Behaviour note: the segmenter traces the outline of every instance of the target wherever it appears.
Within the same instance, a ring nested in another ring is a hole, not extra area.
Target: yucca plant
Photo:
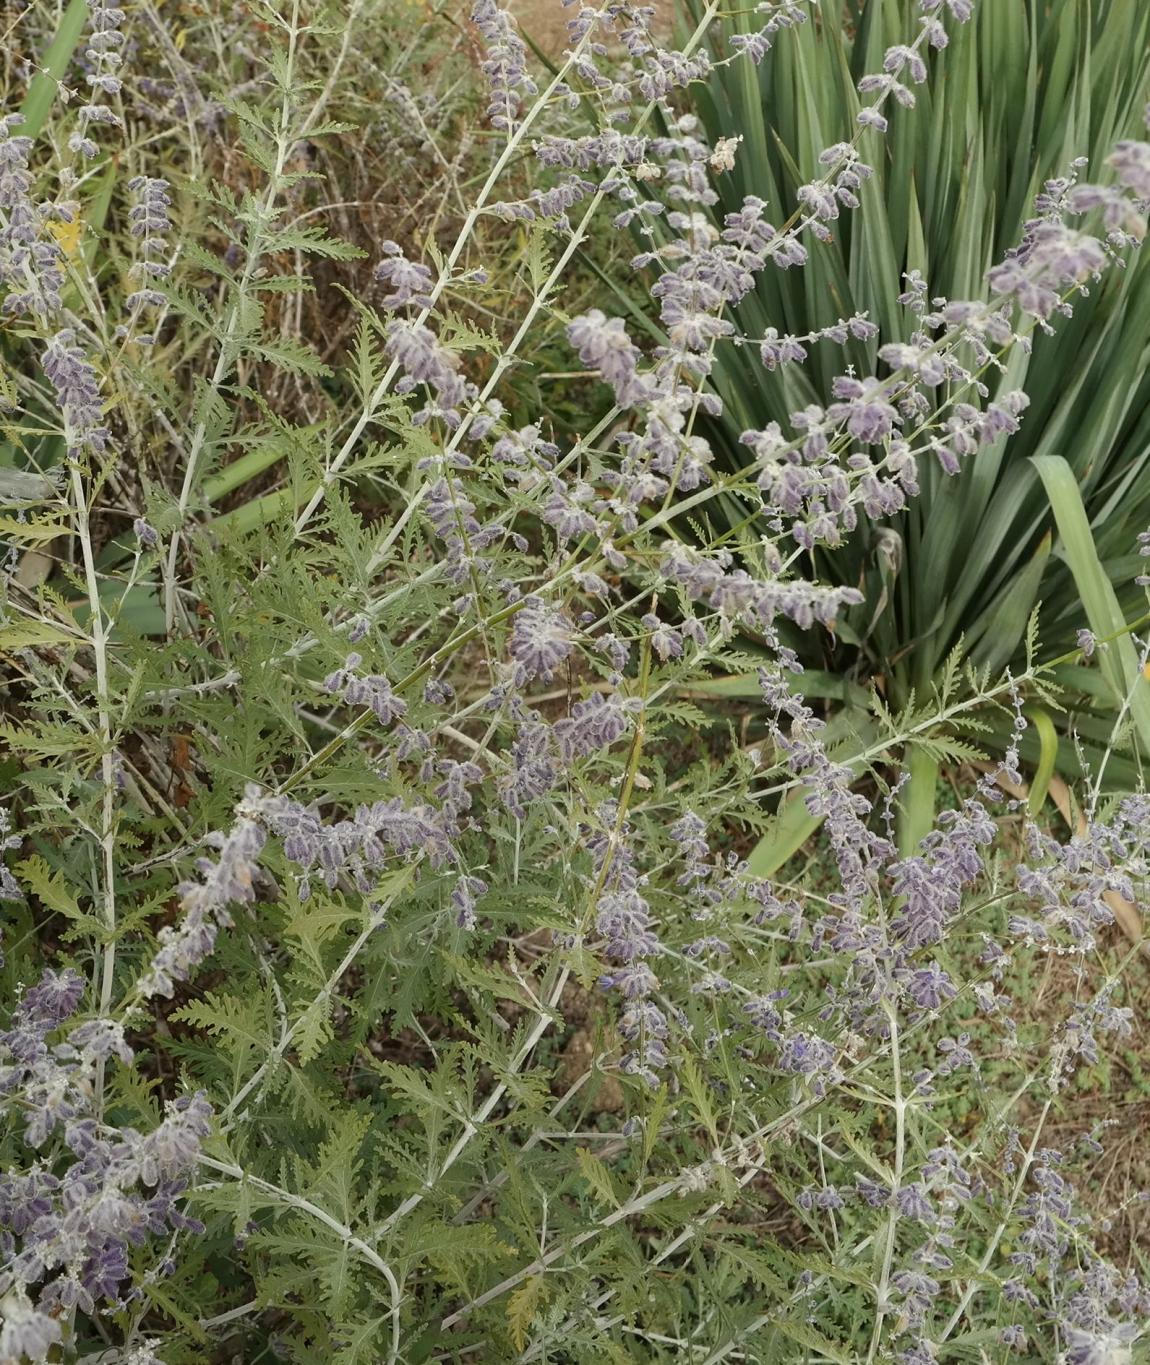
[[[925,696],[958,646],[973,663],[996,670],[1022,661],[1029,617],[1040,604],[1040,637],[1047,659],[1073,652],[1079,627],[1110,635],[1145,609],[1133,545],[1150,520],[1150,262],[1143,257],[1080,294],[1049,336],[1037,332],[1030,356],[1016,346],[1003,373],[984,375],[991,393],[1024,387],[1031,401],[1019,432],[965,460],[957,476],[923,463],[921,497],[887,524],[866,524],[841,548],[817,551],[817,570],[828,579],[864,589],[866,602],[840,620],[807,665],[878,689],[896,707]],[[931,60],[935,68],[912,109],[892,108],[888,134],[861,133],[860,151],[876,172],[860,191],[861,208],[838,219],[832,240],[814,245],[805,270],[764,272],[735,313],[739,335],[807,334],[861,312],[880,328],[877,338],[812,347],[808,364],[765,371],[756,346],[718,346],[710,380],[724,407],[706,433],[723,460],[749,461],[741,435],[830,399],[832,380],[850,365],[873,374],[879,345],[908,339],[918,318],[896,300],[913,270],[927,281],[927,297],[986,298],[985,272],[1017,241],[1047,179],[1097,171],[1113,143],[1141,127],[1150,71],[1150,9],[1135,0],[993,0]],[[709,141],[742,135],[733,171],[715,177],[716,221],[752,194],[768,201],[777,221],[796,209],[796,189],[815,172],[819,150],[857,132],[858,77],[881,67],[885,50],[914,28],[917,0],[828,0],[807,22],[781,36],[760,65],[722,63],[735,33],[759,25],[753,13],[734,14],[711,48],[715,66],[696,104]],[[1101,669],[1067,665],[1060,677],[1082,700],[1073,717],[1080,744],[1061,743],[1057,761],[1070,772],[1081,772],[1081,742],[1104,741],[1133,663],[1122,673],[1112,650]],[[749,507],[732,497],[710,511],[710,532],[725,521],[733,540],[757,541],[759,531]],[[914,758],[918,826],[929,811],[940,751],[929,743]],[[984,742],[1007,737],[1009,724],[994,719]],[[1093,537],[1070,533],[1081,529],[1083,511]],[[685,0],[690,23],[699,0]]]

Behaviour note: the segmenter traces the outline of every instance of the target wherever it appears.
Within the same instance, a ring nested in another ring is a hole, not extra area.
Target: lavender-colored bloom
[[[1082,283],[1101,272],[1107,260],[1105,247],[1097,238],[1071,228],[1061,221],[1049,219],[1036,219],[1026,224],[1022,243],[1007,254],[1006,259],[987,273],[987,281],[994,295],[1013,299],[1022,310],[1044,322],[1060,307],[1059,290],[1067,285]]]
[[[653,921],[647,902],[636,889],[629,889],[605,892],[598,902],[596,926],[598,933],[607,939],[607,954],[617,961],[626,963],[655,954],[659,948],[658,938],[653,931]]]
[[[119,92],[121,83],[117,74],[123,59],[121,53],[126,40],[120,30],[126,14],[111,0],[92,0],[90,7],[91,30],[85,55],[91,66],[87,79],[94,97],[98,94],[114,95]],[[87,133],[93,123],[120,127],[120,119],[112,109],[105,105],[95,103],[94,98],[77,110],[78,126],[69,139],[69,149],[91,159],[98,155],[99,147]]]
[[[602,952],[619,966],[599,978],[601,989],[618,991],[627,1003],[620,1017],[620,1034],[636,1047],[621,1059],[620,1068],[624,1074],[635,1075],[653,1087],[659,1084],[659,1071],[668,1064],[668,1022],[665,1013],[646,998],[659,988],[658,980],[646,959],[661,950],[649,904],[639,888],[643,882],[634,866],[632,852],[627,844],[598,831],[589,833],[587,839],[603,888],[597,905],[596,928],[605,941]],[[614,803],[607,803],[597,812],[605,828],[611,828],[618,815]]]
[[[1130,1365],[1133,1360],[1132,1344],[1139,1334],[1138,1326],[1131,1325],[1127,1328],[1110,1331],[1088,1331],[1073,1326],[1066,1329],[1067,1347],[1061,1358],[1065,1365]]]
[[[868,443],[881,442],[890,436],[893,428],[900,420],[897,411],[887,400],[886,387],[876,379],[859,380],[848,376],[840,376],[833,381],[832,389],[835,397],[840,400],[827,409],[827,418],[834,423],[844,422],[850,434]]]
[[[509,810],[520,820],[526,820],[528,806],[550,791],[558,776],[550,728],[532,712],[530,719],[520,726],[511,747],[509,768],[499,777],[498,785],[500,796]]]
[[[683,950],[686,957],[693,959],[701,959],[707,957],[718,957],[729,956],[732,952],[729,942],[715,935],[708,935],[687,945]]]
[[[944,812],[940,819],[940,827],[923,841],[921,854],[898,862],[891,869],[893,892],[906,900],[892,919],[892,932],[911,949],[932,945],[942,939],[950,919],[958,910],[963,889],[982,875],[983,865],[979,850],[993,841],[997,829],[985,810],[976,800],[966,802],[961,812]]]
[[[126,1065],[132,1063],[134,1052],[125,1040],[123,1025],[118,1021],[108,1018],[98,1018],[81,1025],[72,1031],[69,1037],[69,1045],[78,1049],[82,1054],[105,1062],[115,1055]]]
[[[1133,1030],[1133,1009],[1116,1006],[1109,999],[1110,991],[1105,989],[1091,1000],[1076,1002],[1073,1007],[1073,1014],[1064,1026],[1071,1057],[1081,1056],[1087,1064],[1096,1064],[1100,1058],[1094,1031],[1114,1033],[1121,1037],[1129,1037]]]
[[[443,759],[436,766],[436,771],[442,779],[435,788],[435,796],[441,801],[443,810],[451,819],[471,809],[472,804],[472,788],[481,783],[485,776],[483,769],[474,762],[460,762],[450,759]]]
[[[840,1075],[837,1063],[837,1052],[834,1046],[821,1037],[799,1030],[784,1035],[779,1045],[776,1063],[780,1071],[807,1080],[816,1096],[823,1094],[827,1083],[836,1082]]]
[[[407,711],[407,703],[393,691],[390,681],[383,674],[371,674],[361,675],[346,667],[343,685],[343,699],[349,705],[369,707],[381,724],[386,726],[403,717]]]
[[[927,1196],[926,1189],[921,1183],[913,1182],[898,1188],[894,1194],[895,1205],[903,1216],[926,1222],[933,1221],[936,1215]]]
[[[890,1191],[885,1185],[881,1185],[856,1172],[855,1179],[855,1192],[870,1208],[883,1208],[888,1204],[890,1197]]]
[[[417,420],[424,421],[433,416],[440,416],[450,428],[458,426],[461,420],[460,407],[470,398],[475,396],[475,388],[459,374],[459,357],[441,345],[435,334],[423,324],[395,318],[389,325],[385,335],[384,349],[388,356],[396,361],[403,370],[405,377],[397,386],[398,392],[408,392],[418,384],[424,384],[432,390],[435,400],[417,416]]]
[[[663,622],[654,613],[648,613],[641,618],[641,624],[651,632],[650,637],[651,647],[659,659],[664,662],[671,658],[681,658],[683,652],[682,637],[679,631],[668,624]]]
[[[667,1038],[669,1031],[666,1016],[658,1007],[648,1000],[639,999],[628,1005],[620,1016],[619,1025],[620,1036],[629,1041],[635,1041],[644,1038],[661,1041]]]
[[[524,607],[514,618],[508,648],[514,663],[513,675],[516,686],[521,687],[537,677],[548,682],[562,662],[571,654],[573,625],[563,612],[554,610],[541,596],[532,595],[524,599]]]
[[[932,962],[926,967],[917,969],[912,972],[906,984],[907,993],[919,1007],[932,1010],[937,1009],[944,1003],[954,998],[957,992],[947,973],[939,967],[938,962]]]
[[[877,104],[892,96],[898,104],[905,108],[914,108],[916,103],[914,94],[907,86],[888,73],[866,75],[858,81],[857,88],[860,93],[878,95]]]
[[[22,1014],[26,1021],[31,1021],[48,1029],[57,1027],[75,1012],[84,991],[84,979],[70,968],[58,973],[52,969],[45,969],[38,984],[25,992],[21,1002]]]
[[[683,52],[659,50],[650,53],[646,59],[646,70],[639,80],[639,90],[645,100],[661,100],[672,91],[704,78],[710,70],[710,59],[706,50],[700,49],[690,56]]]
[[[809,1186],[801,1190],[796,1198],[796,1202],[799,1207],[810,1211],[817,1210],[824,1211],[841,1209],[845,1207],[845,1201],[837,1189],[833,1186]]]
[[[72,970],[60,972],[45,968],[37,985],[25,991],[11,1028],[0,1030],[0,1110],[6,1097],[20,1096],[25,1142],[31,1147],[42,1147],[54,1130],[81,1112],[87,1103],[75,1063],[67,1056],[57,1059],[48,1043],[48,1036],[75,1013],[84,990],[84,980]]]
[[[232,903],[247,904],[253,900],[258,857],[267,838],[252,814],[251,806],[259,797],[258,788],[249,787],[238,818],[228,835],[215,833],[205,842],[219,850],[217,859],[203,858],[196,860],[200,881],[183,883],[179,888],[183,917],[178,925],[161,928],[158,937],[159,947],[149,967],[137,984],[144,999],[156,995],[170,996],[176,982],[186,980],[194,970],[213,950],[218,929],[230,925],[230,907]]]
[[[109,438],[108,429],[102,425],[102,406],[98,380],[94,369],[81,347],[76,343],[74,330],[66,328],[57,333],[48,344],[42,362],[45,373],[52,382],[63,418],[69,451],[76,455],[87,449],[99,454],[103,452]]]
[[[580,481],[569,484],[557,477],[552,481],[552,495],[542,510],[542,519],[554,528],[561,544],[586,535],[605,535],[605,528],[593,513],[586,508],[590,504],[598,506],[593,487]]]
[[[91,1114],[96,1063],[115,1055],[130,1061],[119,1022],[101,1018],[79,1026],[63,1041],[50,1046],[47,1038],[74,1013],[85,985],[77,973],[45,971],[38,985],[25,993],[12,1028],[0,1032],[0,1097],[18,1093],[28,1146],[43,1147],[51,1136],[63,1135],[43,1165],[0,1175],[0,1243],[5,1255],[0,1270],[0,1310],[5,1316],[3,1357],[33,1350],[40,1325],[16,1286],[40,1285],[36,1307],[52,1323],[77,1310],[92,1316],[99,1300],[119,1302],[129,1275],[128,1246],[143,1247],[149,1236],[167,1236],[171,1230],[202,1231],[202,1225],[181,1213],[175,1204],[210,1129],[212,1110],[202,1093],[171,1102],[161,1126],[147,1135],[130,1128],[110,1129]]]
[[[589,697],[574,704],[569,718],[556,722],[553,731],[563,757],[569,761],[611,746],[626,732],[630,722],[629,712],[635,708],[616,693],[608,697],[600,693],[592,693]]]
[[[47,1360],[51,1348],[62,1341],[62,1330],[59,1322],[53,1317],[34,1308],[22,1288],[14,1287],[0,1298],[0,1360],[7,1362],[18,1362],[25,1358],[34,1362]]]
[[[482,66],[492,92],[488,111],[492,127],[506,131],[510,130],[518,114],[523,97],[537,94],[537,86],[528,74],[526,64],[527,48],[515,29],[515,22],[509,13],[498,5],[497,0],[476,0],[470,17],[483,39],[487,54]]]
[[[780,337],[776,329],[769,328],[760,346],[760,358],[765,368],[771,371],[790,363],[801,363],[807,358],[808,352],[799,339],[794,337]]]
[[[488,888],[488,883],[477,876],[461,876],[451,891],[451,903],[455,911],[455,922],[463,930],[470,930],[475,927],[475,902]]]
[[[157,547],[159,541],[158,531],[142,518],[136,518],[133,523],[133,531],[142,547],[149,549]]]
[[[977,1060],[969,1048],[970,1033],[960,1033],[957,1038],[944,1038],[937,1046],[944,1059],[940,1064],[938,1070],[940,1075],[945,1076],[957,1071],[966,1069],[977,1070]]]
[[[931,1277],[920,1272],[905,1270],[896,1273],[892,1278],[893,1285],[903,1297],[903,1311],[906,1316],[908,1327],[912,1329],[921,1328],[941,1289],[940,1283]]]
[[[411,858],[424,857],[437,869],[457,859],[451,839],[458,829],[457,812],[448,801],[440,811],[424,804],[406,805],[400,796],[357,807],[350,818],[323,825],[313,810],[282,796],[266,798],[254,803],[254,813],[275,833],[284,838],[284,855],[302,868],[301,895],[309,894],[310,878],[317,869],[328,889],[334,889],[343,877],[349,877],[359,891],[367,893],[374,889],[380,875],[394,855]]]
[[[884,56],[883,67],[885,72],[897,75],[905,69],[916,84],[924,83],[927,78],[927,68],[917,48],[900,44],[888,48]]]
[[[391,293],[383,297],[382,306],[388,310],[408,306],[427,311],[432,307],[431,294],[434,282],[431,270],[426,265],[408,260],[397,243],[387,240],[382,243],[383,258],[374,269],[373,278],[391,289]]]
[[[679,848],[685,863],[685,871],[676,879],[680,886],[698,885],[710,876],[710,851],[706,835],[706,824],[694,812],[688,810],[671,826],[669,833]]]
[[[460,583],[481,576],[488,571],[491,561],[479,553],[503,538],[504,529],[495,524],[482,525],[475,516],[476,506],[466,495],[461,480],[452,477],[439,479],[430,486],[424,500],[424,510],[435,531],[445,542],[447,549],[443,562],[443,572],[453,582]]]
[[[163,251],[163,240],[170,230],[169,210],[171,205],[168,182],[163,179],[137,175],[128,181],[128,188],[135,198],[129,213],[129,234],[140,241],[145,256],[144,273],[155,278],[165,277],[170,273],[167,266],[157,265],[154,258]]]
[[[488,456],[492,461],[518,469],[550,469],[561,454],[557,445],[542,438],[539,426],[533,424],[503,434],[492,446]]]
[[[898,1351],[894,1358],[898,1365],[936,1365],[938,1357],[933,1345],[928,1339],[921,1339],[913,1344]]]
[[[558,227],[565,225],[567,211],[594,193],[598,187],[594,182],[575,175],[562,177],[559,183],[545,190],[537,188],[530,193],[528,201],[515,204],[492,204],[492,211],[514,219],[533,221],[537,218],[554,221]]]
[[[616,990],[628,1001],[649,995],[659,987],[659,979],[647,961],[637,960],[611,972],[602,974],[597,981],[602,990]],[[655,952],[659,943],[653,934],[639,941],[639,946]]]
[[[761,629],[772,627],[780,614],[805,629],[817,621],[830,626],[844,607],[858,603],[863,599],[857,589],[828,587],[802,582],[757,582],[741,569],[727,574],[713,561],[695,555],[677,543],[669,551],[661,567],[666,576],[678,582],[693,596],[708,598],[712,606],[733,618],[741,618]]]
[[[1126,140],[1117,143],[1114,150],[1107,159],[1107,164],[1113,168],[1120,183],[1132,192],[1135,198],[1141,201],[1150,200],[1150,142]]]
[[[7,810],[0,808],[0,901],[22,902],[25,898],[23,891],[3,860],[3,855],[19,847],[22,841],[18,835],[11,834],[11,819]],[[0,967],[4,962],[2,941],[0,941]]]
[[[756,65],[762,61],[772,46],[777,33],[807,21],[808,13],[801,0],[768,0],[755,6],[755,12],[768,16],[762,28],[752,33],[732,35],[729,41],[732,50],[745,53]]]
[[[771,995],[754,997],[744,1004],[743,1009],[753,1025],[772,1041],[777,1042],[781,1039],[782,1014],[778,1007],[778,1001],[785,997],[785,992],[776,992]]]
[[[886,117],[876,108],[872,106],[868,106],[861,109],[856,116],[856,120],[860,126],[872,129],[882,134],[888,131],[889,123]]]
[[[162,307],[166,296],[154,286],[156,281],[166,279],[171,273],[171,266],[163,259],[167,251],[167,235],[170,229],[168,211],[171,204],[168,181],[143,175],[130,179],[127,186],[134,196],[135,201],[129,213],[130,232],[139,242],[140,259],[132,266],[132,273],[142,279],[141,287],[126,297],[125,306],[137,317],[144,309]],[[153,344],[156,338],[150,334],[135,334],[132,339],[141,344]],[[125,336],[131,334],[126,326],[118,329],[118,335]]]
[[[134,1161],[139,1180],[146,1185],[155,1186],[184,1177],[194,1168],[204,1138],[211,1133],[212,1107],[201,1090],[194,1095],[181,1097],[168,1104],[164,1120],[155,1130],[139,1139],[135,1144]]]
[[[48,211],[32,200],[33,179],[28,163],[33,139],[13,133],[24,122],[22,114],[10,114],[0,118],[0,204],[5,222],[0,229],[0,278],[9,288],[2,308],[9,314],[34,313],[47,318],[61,307],[63,251],[46,230]]]
[[[651,395],[650,383],[638,374],[640,352],[631,341],[621,318],[608,318],[600,309],[593,309],[570,322],[567,331],[568,338],[577,351],[583,363],[597,370],[603,380],[614,388],[617,402],[623,407],[637,406]]]

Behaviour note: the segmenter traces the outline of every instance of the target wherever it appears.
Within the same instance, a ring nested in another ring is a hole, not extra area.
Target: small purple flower
[[[528,806],[550,791],[556,781],[558,774],[550,728],[539,720],[536,713],[529,712],[530,719],[521,725],[511,746],[509,767],[498,778],[499,793],[506,807],[520,820],[527,819]]]
[[[81,1053],[96,1059],[106,1061],[115,1056],[126,1065],[132,1063],[134,1052],[125,1040],[122,1023],[109,1018],[98,1018],[81,1025],[72,1031],[69,1037],[69,1045],[79,1049]]]
[[[49,343],[43,358],[43,368],[55,389],[70,450],[75,453],[88,448],[99,455],[106,447],[110,432],[102,423],[102,404],[96,372],[80,346],[76,344],[74,331],[68,327],[58,332]]]
[[[111,0],[91,0],[90,11],[91,32],[88,37],[86,55],[90,64],[87,81],[94,94],[114,96],[120,92],[121,83],[117,73],[123,61],[121,53],[126,41],[121,29],[126,13]],[[99,146],[88,135],[87,130],[92,123],[120,127],[121,121],[111,107],[90,101],[77,110],[78,127],[69,138],[69,148],[91,160],[99,154]]]
[[[907,1321],[907,1326],[912,1329],[921,1328],[941,1289],[940,1283],[931,1277],[920,1272],[905,1270],[897,1273],[891,1278],[895,1288],[904,1298],[903,1308]]]
[[[218,859],[200,858],[196,864],[201,880],[183,883],[179,888],[184,918],[175,926],[165,926],[158,934],[159,947],[137,985],[144,999],[158,995],[171,997],[176,982],[188,979],[194,969],[212,952],[219,927],[231,925],[230,904],[249,904],[253,899],[258,856],[267,840],[263,830],[251,815],[241,813],[227,836],[216,832],[207,842],[219,850]],[[259,788],[248,787],[240,812],[259,800]]]
[[[427,386],[434,394],[434,401],[417,416],[421,422],[437,415],[450,427],[458,427],[461,421],[460,407],[477,392],[459,373],[460,361],[458,355],[444,347],[430,328],[414,321],[394,319],[386,329],[384,351],[403,369],[405,378],[397,385],[397,392],[410,392],[418,383]]]
[[[850,434],[868,443],[878,443],[890,436],[893,428],[900,420],[897,410],[890,404],[884,383],[876,379],[859,380],[849,376],[840,376],[833,381],[832,389],[835,397],[840,400],[827,410],[827,417],[834,423],[845,422]]]
[[[429,310],[432,306],[431,292],[433,287],[433,276],[428,266],[408,260],[397,243],[388,239],[382,243],[383,258],[373,271],[373,279],[391,288],[392,292],[383,298],[382,307],[391,310],[402,307],[413,307],[420,310]]]
[[[18,1362],[25,1358],[31,1361],[46,1361],[53,1346],[62,1341],[62,1328],[57,1320],[33,1307],[22,1287],[13,1287],[0,1298],[0,1360]]]
[[[142,546],[149,549],[154,548],[159,544],[159,537],[157,531],[148,522],[141,518],[136,518],[133,524],[133,532]]]
[[[527,47],[515,29],[515,22],[511,15],[494,0],[475,0],[470,17],[483,39],[486,50],[483,70],[489,82],[491,97],[488,111],[492,127],[504,131],[512,129],[523,97],[534,95],[538,89],[526,70]]]
[[[957,992],[947,973],[933,960],[927,967],[917,969],[911,974],[906,986],[907,992],[917,1005],[924,1009],[935,1010],[947,1001],[955,998]]]
[[[614,388],[617,402],[623,407],[637,406],[650,396],[650,385],[638,372],[640,352],[631,341],[621,318],[608,318],[601,310],[593,309],[569,323],[567,330],[568,338],[577,351],[583,363],[597,370],[603,380]]]
[[[168,181],[144,176],[137,176],[128,181],[128,187],[135,200],[129,215],[129,233],[139,241],[140,259],[132,266],[132,273],[143,280],[141,287],[126,297],[125,304],[129,311],[138,314],[144,309],[163,306],[165,295],[155,287],[155,281],[167,279],[172,269],[163,258],[167,251],[167,235],[170,230],[168,211],[171,204]],[[133,339],[142,344],[151,344],[156,339],[150,335],[136,335]]]
[[[569,718],[556,722],[553,731],[564,758],[568,760],[587,756],[613,744],[628,730],[630,708],[624,699],[615,694],[606,697],[601,693],[595,692],[585,699],[574,704]]]
[[[926,1222],[933,1221],[936,1215],[927,1196],[926,1189],[921,1183],[913,1182],[902,1186],[895,1191],[894,1198],[897,1209],[903,1216]]]
[[[890,1197],[890,1191],[885,1185],[881,1185],[860,1174],[856,1173],[855,1178],[855,1192],[864,1202],[872,1208],[882,1208],[888,1204]]]
[[[459,928],[472,929],[476,921],[475,908],[478,898],[485,894],[488,888],[487,883],[479,878],[465,875],[459,877],[451,892],[451,900],[455,913],[455,921]]]
[[[513,674],[516,686],[521,687],[536,677],[548,682],[560,664],[571,654],[573,626],[565,614],[552,608],[543,598],[533,595],[524,599],[523,609],[514,618],[508,648],[515,665]]]

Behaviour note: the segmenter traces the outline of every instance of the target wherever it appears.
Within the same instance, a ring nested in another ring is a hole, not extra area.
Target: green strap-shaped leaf
[[[60,83],[82,38],[89,16],[88,0],[70,0],[38,72],[31,82],[20,111],[23,116],[21,134],[34,138],[40,133],[58,91]]]
[[[1110,641],[1100,652],[1100,664],[1118,705],[1129,696],[1129,710],[1143,753],[1150,756],[1150,685],[1141,674],[1137,652],[1126,630],[1126,624],[1113,586],[1100,561],[1074,473],[1065,459],[1053,455],[1032,458],[1054,512],[1064,558],[1070,569],[1083,604],[1090,629],[1096,637]]]
[[[927,748],[914,743],[907,748],[904,761],[910,778],[899,795],[897,830],[900,853],[905,857],[913,855],[921,842],[934,827],[937,787],[941,765],[938,756]]]
[[[1045,802],[1057,762],[1059,742],[1057,730],[1048,712],[1042,708],[1032,707],[1025,711],[1040,744],[1040,757],[1031,783],[1028,804],[1028,811],[1032,818],[1038,814]]]

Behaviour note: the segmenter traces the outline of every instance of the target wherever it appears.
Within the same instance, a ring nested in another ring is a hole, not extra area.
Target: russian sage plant
[[[1137,950],[1113,926],[1136,924],[1149,872],[1145,793],[1113,794],[1105,768],[1143,718],[1149,646],[1123,620],[1076,643],[1125,688],[1118,721],[1068,838],[1029,808],[1020,752],[1032,703],[1053,696],[1033,643],[1013,674],[952,667],[913,715],[884,712],[842,761],[840,733],[805,696],[794,635],[826,637],[863,593],[813,573],[813,551],[918,495],[924,462],[959,463],[1025,421],[1025,394],[990,391],[981,374],[1135,249],[1150,199],[1150,142],[1122,139],[1101,178],[1043,203],[989,273],[984,298],[934,304],[905,282],[922,324],[906,342],[859,313],[782,348],[873,339],[880,371],[835,375],[832,401],[745,435],[750,461],[724,472],[703,433],[720,405],[706,380],[722,348],[743,344],[731,311],[765,273],[803,269],[873,175],[862,149],[927,79],[926,57],[972,16],[972,0],[921,0],[912,26],[859,81],[858,121],[815,150],[791,218],[752,194],[715,224],[715,183],[739,161],[739,129],[709,145],[691,108],[718,5],[672,50],[646,7],[580,8],[552,79],[534,72],[509,12],[479,0],[467,23],[487,92],[471,176],[445,172],[444,201],[468,195],[427,237],[381,232],[366,261],[314,221],[340,203],[322,177],[357,131],[336,115],[371,25],[260,5],[219,19],[219,69],[166,32],[162,15],[92,3],[80,70],[89,103],[54,103],[43,133],[8,117],[0,240],[11,349],[3,655],[10,682],[2,874],[7,1019],[0,1034],[0,1361],[164,1365],[218,1358],[307,1362],[697,1360],[1134,1360],[1150,1311],[1134,1259],[1104,1242],[1121,1209],[1099,1209],[1089,1169],[1108,1133],[1093,1123],[1056,1148],[1048,1136],[1076,1083],[1133,1034]],[[907,743],[960,714],[1002,717],[1010,742],[909,850],[895,841]],[[666,226],[645,254],[660,345],[586,298],[577,260],[600,224]],[[817,877],[757,874],[746,852],[783,823],[796,795],[823,832]],[[296,325],[312,256],[348,272],[327,284],[354,333],[346,354],[320,359]],[[166,174],[142,111],[157,85],[132,59],[161,51],[191,131],[187,161]],[[811,16],[804,3],[764,3],[730,62],[752,64]],[[717,674],[753,672],[758,696],[744,718],[702,703]],[[763,534],[753,541],[707,532],[709,507],[752,498]],[[1060,1009],[1036,1012],[1027,992],[1037,966],[1064,974]],[[534,384],[582,422],[512,416]],[[534,338],[562,326],[567,370],[544,371]],[[404,82],[402,109],[430,114]]]

